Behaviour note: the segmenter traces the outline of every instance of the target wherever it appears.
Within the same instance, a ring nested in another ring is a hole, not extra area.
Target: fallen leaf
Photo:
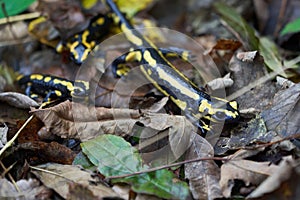
[[[52,194],[53,192],[49,189],[44,186],[39,184],[39,183],[36,179],[32,179],[26,180],[22,179],[16,182],[16,184],[20,190],[21,191],[17,191],[15,185],[10,182],[6,179],[0,179],[0,197],[3,199],[51,199]]]
[[[234,82],[230,77],[230,74],[229,73],[225,75],[225,76],[221,78],[217,78],[211,81],[206,84],[210,89],[214,91],[220,89],[222,89],[232,86]]]
[[[270,162],[258,162],[247,160],[230,160],[222,165],[221,168],[221,174],[220,185],[222,189],[223,195],[227,198],[231,196],[231,191],[234,185],[233,184],[233,180],[238,179],[244,181],[245,185],[248,186],[251,184],[257,186],[262,182],[270,175],[276,171],[279,167],[272,164],[270,166]]]
[[[281,91],[276,94],[273,100],[271,108],[262,112],[261,115],[265,122],[266,126],[269,131],[274,131],[283,138],[289,136],[291,136],[295,134],[300,133],[300,100],[299,102],[300,96],[300,84],[297,84],[289,88]]]
[[[220,176],[219,173],[219,168],[212,159],[205,161],[201,161],[190,163],[185,164],[185,176],[189,181],[189,186],[195,200],[196,199],[214,199],[222,197],[221,190],[219,183]],[[198,135],[193,138],[192,144],[189,149],[186,155],[185,159],[189,160],[204,157],[212,157],[214,154],[213,148],[205,139]]]
[[[102,134],[111,134],[125,136],[131,136],[134,128],[148,128],[153,129],[151,133],[153,136],[161,131],[170,128],[170,142],[173,148],[176,159],[185,152],[181,149],[187,149],[189,140],[188,134],[193,130],[196,132],[195,127],[192,126],[184,116],[176,116],[160,113],[153,113],[146,111],[141,113],[137,110],[125,109],[120,109],[97,107],[89,107],[76,103],[72,103],[67,101],[53,107],[45,109],[36,109],[31,112],[43,121],[47,129],[54,134],[64,138],[74,138],[79,139],[82,141],[86,141]],[[142,125],[136,125],[137,123]]]
[[[119,197],[115,192],[113,192],[111,188],[103,185],[97,178],[91,176],[91,174],[83,170],[76,166],[56,164],[52,163],[37,166],[35,167],[43,170],[32,169],[32,173],[34,173],[43,184],[49,188],[53,189],[55,191],[64,198],[67,198],[70,193],[70,188],[72,192],[72,187],[76,186],[86,188],[93,193],[91,194],[98,198],[109,197]],[[71,189],[69,186],[71,183]]]
[[[81,144],[82,150],[94,165],[98,167],[99,172],[106,176],[115,176],[134,173],[143,170],[149,169],[149,166],[142,164],[142,160],[138,151],[122,138],[118,136],[110,135],[102,135]],[[110,180],[113,182],[122,182],[130,184],[133,191],[140,193],[155,195],[162,198],[169,199],[185,199],[189,193],[186,183],[175,178],[175,174],[165,169],[152,172],[121,178]]]
[[[94,200],[98,200],[99,198],[95,196],[91,190],[87,187],[79,184],[74,183],[70,183],[69,186],[69,192],[67,196],[67,199],[70,200],[77,200],[85,199]]]
[[[295,160],[294,160],[290,157],[285,157],[281,162],[278,167],[274,169],[273,173],[271,173],[269,177],[262,182],[252,193],[247,196],[248,199],[261,197],[265,194],[272,192],[279,188],[280,186],[286,182],[288,182],[292,181],[292,184],[288,184],[292,187],[286,188],[285,189],[291,194],[287,194],[288,199],[298,199],[296,198],[292,198],[292,192],[295,196],[298,192],[298,198],[299,196],[298,187],[294,187],[297,185],[299,186],[299,174],[296,174],[295,170],[293,166],[295,164]],[[284,193],[280,193],[276,193],[281,196],[282,194],[282,198],[278,198],[278,196],[275,197],[279,199],[284,199]],[[290,175],[294,174],[294,176]]]
[[[29,97],[23,94],[14,92],[2,92],[4,93],[0,93],[0,101],[4,101],[4,102],[8,103],[8,104],[18,108],[24,108],[24,109],[32,107],[38,107],[39,105],[38,103]]]
[[[230,39],[219,39],[215,45],[213,46],[211,50],[227,50],[234,51],[238,49],[242,45],[239,41]]]
[[[35,153],[33,155],[38,157],[39,162],[43,161],[50,162],[54,162],[64,164],[71,164],[73,161],[75,157],[75,153],[71,150],[63,145],[59,144],[60,143],[54,142],[48,143],[40,141],[34,141],[30,142],[24,143],[18,145],[18,147],[25,150],[29,150]]]
[[[236,55],[237,58],[243,62],[253,62],[255,58],[257,55],[257,51],[250,51],[248,52],[241,52]]]
[[[273,99],[274,95],[278,89],[273,82],[267,81],[261,84],[257,85],[258,81],[267,75],[267,69],[263,61],[263,57],[257,54],[252,62],[246,61],[244,62],[235,56],[232,57],[229,64],[229,68],[231,72],[231,76],[234,81],[233,85],[227,89],[229,93],[241,92],[236,99],[239,104],[241,110],[243,109],[254,108],[258,110],[266,109],[267,106],[269,106],[271,100]],[[241,91],[246,90],[245,94]],[[251,76],[248,75],[251,74]]]
[[[38,135],[38,131],[43,127],[43,123],[38,118],[34,117],[28,124],[29,125],[25,126],[19,135],[17,139],[18,143],[21,144],[23,143],[35,141],[39,141],[40,140]],[[20,129],[23,125],[25,122],[25,120],[19,120],[17,123],[17,127]]]
[[[5,43],[3,44],[4,41],[11,41],[16,39],[17,38],[20,40],[25,38],[29,36],[27,30],[27,25],[24,21],[21,21],[13,23],[12,22],[2,27],[0,33],[0,39],[2,46],[5,46]]]
[[[50,108],[44,109],[32,109],[33,114],[43,121],[47,129],[52,132],[52,133],[64,138],[73,138],[80,139],[83,141],[85,141],[103,133],[113,133],[122,135],[128,133],[132,128],[136,121],[137,120],[131,118],[136,118],[140,115],[138,110],[120,109],[112,109],[100,107],[86,107],[83,105],[76,103],[72,103],[67,101],[55,106]]]

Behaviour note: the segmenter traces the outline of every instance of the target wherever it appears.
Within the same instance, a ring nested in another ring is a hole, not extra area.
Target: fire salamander
[[[127,74],[130,70],[130,67],[125,63],[132,62],[141,62],[140,57],[141,49],[136,49],[128,52],[118,57],[113,61],[111,65],[112,67],[112,71],[115,77],[118,78]],[[178,57],[185,61],[192,62],[194,58],[194,57],[189,51],[175,47],[171,47],[167,48],[159,48],[159,50],[163,55],[164,56],[169,58],[172,57]]]
[[[70,53],[70,57],[76,64],[80,65],[84,61],[95,46],[101,42],[103,38],[109,31],[112,21],[110,13],[106,15],[100,14],[92,18],[88,27],[83,31],[71,37],[66,41],[61,41],[57,44],[56,49],[57,52],[60,53],[67,49]],[[180,54],[182,58],[190,56],[188,51],[176,48],[172,47],[169,49],[159,49],[168,57],[172,57],[177,56],[174,54]]]
[[[91,20],[88,27],[83,31],[73,36],[66,41],[60,41],[56,47],[56,52],[60,53],[65,49],[69,50],[70,52],[70,57],[76,64],[80,64],[86,59],[88,55],[96,45],[100,42],[102,37],[103,37],[107,34],[109,29],[109,25],[111,24],[111,19],[107,16],[100,14],[91,19]]]
[[[21,75],[17,77],[17,80],[20,85],[26,87],[25,92],[26,95],[32,98],[36,98],[40,96],[44,98],[43,102],[48,102],[53,99],[64,100],[72,100],[72,98],[80,100],[87,100],[89,93],[89,83],[82,80],[78,80],[72,81],[62,78],[54,76],[49,75],[35,74],[29,75]]]
[[[139,50],[133,55],[135,60],[141,63],[140,68],[146,78],[162,93],[170,98],[185,114],[193,123],[199,127],[203,135],[205,135],[207,131],[212,131],[211,125],[210,127],[208,122],[230,122],[237,121],[239,117],[238,105],[236,101],[229,101],[216,97],[211,96],[200,89],[194,84],[166,59],[162,53],[150,40],[142,35],[136,30],[134,28],[120,11],[113,1],[114,0],[103,0],[103,3],[111,10],[114,23],[118,24],[128,40],[130,42]]]

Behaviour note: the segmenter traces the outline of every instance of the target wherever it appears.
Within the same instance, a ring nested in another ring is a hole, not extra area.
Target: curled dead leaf
[[[36,107],[40,105],[32,99],[25,95],[20,93],[12,92],[2,92],[4,93],[0,93],[0,101],[3,101],[13,106],[18,108],[22,108],[27,109],[31,107]]]
[[[99,198],[100,199],[104,197],[117,197],[118,195],[110,188],[101,184],[99,180],[95,177],[92,177],[91,174],[83,170],[76,166],[69,165],[51,164],[41,165],[37,166],[33,172],[45,186],[54,190],[63,197],[66,198],[71,195],[70,193],[74,187],[85,188],[92,193],[91,195]],[[37,170],[41,168],[43,170]]]
[[[270,165],[270,162],[258,162],[247,160],[230,160],[221,166],[221,174],[220,185],[222,189],[223,194],[226,198],[231,196],[231,191],[234,186],[234,182],[231,180],[240,179],[238,180],[243,180],[246,186],[248,186],[251,184],[257,186],[262,182],[270,175],[275,172],[278,168],[278,166],[272,165]]]
[[[222,197],[221,190],[219,183],[220,174],[219,173],[219,168],[213,160],[204,161],[196,162],[185,164],[185,175],[189,182],[189,186],[194,198],[197,199],[214,199]],[[204,157],[210,157],[214,155],[213,147],[203,138],[199,135],[195,135],[193,139],[192,143],[187,154],[187,159],[192,159]]]

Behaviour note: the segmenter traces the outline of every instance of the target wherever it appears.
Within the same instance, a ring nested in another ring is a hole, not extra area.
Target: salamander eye
[[[213,115],[213,118],[219,121],[224,121],[225,120],[227,116],[224,112],[218,111]]]
[[[73,93],[72,91],[72,96],[85,96],[86,94],[85,90],[79,87],[75,87]]]

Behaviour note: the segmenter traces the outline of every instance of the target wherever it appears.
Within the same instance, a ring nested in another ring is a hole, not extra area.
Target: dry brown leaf
[[[217,42],[210,51],[211,52],[213,50],[226,50],[235,51],[240,47],[242,46],[241,42],[237,41],[239,40],[227,39],[219,39]]]
[[[37,109],[31,110],[37,117],[43,121],[47,129],[53,133],[61,137],[66,138],[73,138],[80,139],[83,141],[85,141],[103,133],[117,134],[121,135],[127,133],[128,129],[130,130],[136,121],[130,117],[135,118],[139,116],[139,112],[137,110],[119,109],[111,109],[100,107],[97,108],[93,107],[86,107],[82,105],[77,103],[72,103],[67,101],[55,106],[50,108],[44,109]]]
[[[220,185],[222,189],[223,195],[226,197],[230,197],[233,185],[231,180],[237,179],[242,180],[245,182],[246,186],[250,185],[248,184],[258,185],[266,178],[273,173],[278,169],[278,166],[272,165],[270,165],[270,162],[258,162],[247,160],[230,160],[221,166],[221,174]]]
[[[33,141],[27,143],[19,144],[18,148],[29,150],[33,152],[35,157],[39,157],[38,158],[41,163],[41,160],[48,162],[52,162],[64,164],[72,164],[73,161],[76,155],[73,151],[65,146],[55,142],[48,143],[40,141]]]
[[[251,194],[246,197],[249,198],[257,198],[262,196],[275,190],[280,187],[281,184],[289,179],[293,179],[296,177],[291,177],[291,174],[294,173],[294,169],[293,165],[295,164],[295,160],[294,160],[290,157],[285,157],[281,163],[274,170],[267,179],[254,190]],[[299,184],[298,180],[296,184]]]
[[[8,25],[2,26],[0,33],[0,42],[2,43],[5,41],[12,41],[16,40],[16,38],[20,39],[24,38],[28,36],[27,28],[27,24],[25,22],[21,21],[15,23],[11,23]],[[3,46],[5,45],[0,45]]]
[[[0,179],[0,195],[1,199],[50,199],[52,194],[52,191],[44,186],[40,186],[39,182],[35,179],[31,179],[27,180],[22,179],[20,180],[16,183],[20,190],[21,191],[17,191],[15,186],[12,183],[5,179]]]
[[[271,108],[262,112],[261,116],[265,121],[266,126],[269,131],[274,131],[282,137],[287,137],[296,134],[300,132],[300,117],[299,113],[300,109],[300,85],[299,83],[287,89],[281,91],[276,94],[273,100]]]
[[[42,120],[48,130],[57,135],[64,138],[75,138],[84,141],[91,139],[100,134],[131,135],[134,126],[138,121],[146,127],[160,131],[168,128],[173,127],[172,132],[190,132],[191,128],[184,130],[184,127],[178,128],[180,126],[186,126],[187,120],[182,116],[174,116],[166,114],[157,114],[146,111],[140,115],[139,110],[106,108],[100,107],[87,107],[83,105],[66,101],[56,106],[45,109],[36,109],[32,110],[35,116]],[[183,139],[178,140],[183,142]],[[175,143],[179,141],[174,140]]]
[[[97,178],[93,178],[90,173],[82,170],[78,167],[69,165],[51,164],[47,164],[43,165],[40,165],[36,168],[40,168],[44,171],[37,170],[33,170],[33,172],[40,180],[46,186],[54,190],[64,198],[66,198],[71,195],[72,187],[78,186],[79,187],[85,188],[92,192],[92,194],[98,198],[109,197],[117,197],[118,195],[110,188],[101,184]],[[69,185],[72,184],[71,191]]]
[[[229,73],[225,75],[225,76],[221,78],[217,78],[211,81],[206,84],[211,90],[215,90],[222,89],[229,87],[233,84],[234,81],[230,78],[230,74]]]
[[[253,62],[258,53],[257,51],[250,51],[248,52],[241,52],[236,55],[237,59],[241,60],[243,62]]]
[[[203,161],[185,164],[185,175],[189,182],[190,189],[194,198],[197,199],[213,199],[222,197],[221,190],[219,183],[219,169],[213,160],[206,160],[208,161]],[[188,151],[186,159],[192,159],[204,157],[211,157],[214,155],[213,148],[205,139],[200,136],[195,134],[195,138],[193,139],[192,144]]]
[[[23,94],[14,92],[3,92],[5,93],[0,93],[0,101],[3,101],[9,104],[10,105],[14,106],[14,107],[27,109],[31,107],[35,107],[39,106],[39,104],[29,97]]]
[[[94,200],[98,200],[98,199],[88,187],[78,184],[74,183],[70,183],[69,186],[69,192],[67,196],[67,199],[70,200],[78,200],[85,199]]]

